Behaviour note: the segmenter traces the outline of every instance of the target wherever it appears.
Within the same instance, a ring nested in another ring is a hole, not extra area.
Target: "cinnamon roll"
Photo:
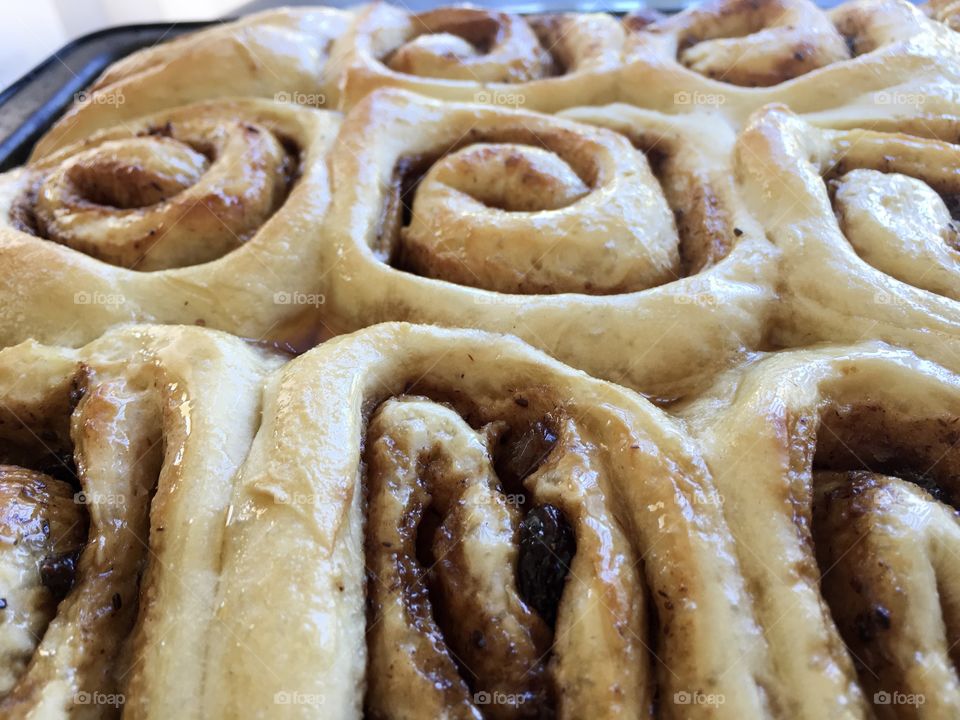
[[[832,347],[779,353],[724,376],[702,398],[673,408],[698,440],[715,481],[757,622],[763,627],[776,682],[765,686],[777,716],[795,718],[954,718],[960,711],[956,648],[960,637],[957,615],[960,521],[957,514],[958,426],[960,419],[960,377],[909,352],[875,342],[849,348]]]
[[[0,351],[0,546],[0,713],[4,718],[129,717],[182,717],[201,704],[208,629],[213,619],[224,522],[236,471],[245,457],[259,421],[261,382],[280,360],[228,336],[198,329],[140,327],[109,333],[85,348],[71,350],[28,342]]]
[[[797,112],[810,113],[846,107],[851,104],[883,104],[876,95],[896,93],[923,93],[955,104],[956,87],[960,80],[960,38],[904,0],[851,0],[825,12],[809,0],[714,0],[652,23],[645,23],[628,37],[618,97],[626,102],[671,113],[708,112],[724,115],[741,126],[752,112],[769,103],[784,103]]]
[[[316,291],[322,223],[330,196],[326,156],[340,123],[337,114],[251,98],[215,101],[173,109],[110,128],[0,178],[0,299],[0,345],[8,345],[29,337],[62,344],[83,344],[117,323],[135,321],[205,325],[252,338],[277,340],[307,347],[315,341],[322,295]]]
[[[616,71],[621,63],[625,32],[619,20],[605,14],[557,14],[526,17],[469,6],[443,7],[415,14],[379,1],[358,11],[344,36],[335,43],[331,64],[338,74],[343,105],[348,109],[377,87],[397,87],[448,100],[469,101],[547,111],[598,101],[609,101],[613,97]]]
[[[330,341],[284,366],[266,386],[263,424],[241,473],[229,520],[207,681],[207,698],[223,717],[319,716],[348,718],[501,717],[618,718],[661,717],[761,717],[768,706],[767,693],[752,670],[763,653],[763,636],[749,614],[749,603],[710,476],[688,439],[671,419],[639,396],[565,367],[515,339],[473,331],[387,323]],[[711,704],[686,701],[694,693]]]
[[[869,130],[832,130],[817,128],[783,109],[772,107],[758,113],[738,141],[737,164],[748,203],[783,253],[782,294],[772,340],[780,346],[797,346],[820,340],[854,342],[870,337],[905,346],[956,371],[960,334],[960,308],[956,286],[960,252],[957,248],[955,220],[960,148],[943,140]]]
[[[375,92],[348,114],[331,160],[335,195],[329,223],[327,313],[343,332],[391,319],[475,327],[513,333],[579,368],[647,392],[669,395],[685,391],[713,369],[761,341],[762,326],[773,299],[773,251],[740,199],[729,165],[734,135],[728,125],[693,116],[679,120],[625,107],[617,125],[626,135],[568,120],[474,104],[441,103],[395,89]],[[591,119],[597,114],[586,110],[571,116]]]
[[[234,22],[225,23],[135,52],[110,66],[90,88],[78,94],[74,103],[34,147],[32,156],[34,160],[81,141],[98,131],[168,109],[201,101],[236,96],[257,97],[313,107],[335,108],[338,102],[336,81],[330,74],[327,64],[333,41],[346,31],[351,13],[322,7],[275,9],[251,15]]]

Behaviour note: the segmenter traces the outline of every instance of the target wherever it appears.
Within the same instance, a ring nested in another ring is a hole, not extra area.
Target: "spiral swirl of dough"
[[[9,301],[0,306],[0,345],[9,345],[31,336],[45,342],[77,345],[89,342],[114,324],[134,321],[205,325],[255,339],[279,340],[302,348],[314,345],[320,325],[317,319],[323,296],[317,290],[323,223],[330,196],[327,155],[341,121],[337,114],[281,102],[244,98],[187,105],[105,129],[26,166],[0,175],[0,291]]]
[[[616,71],[621,62],[625,31],[618,20],[608,15],[581,13],[522,16],[473,7],[443,7],[415,15],[385,3],[375,3],[357,13],[347,33],[334,45],[332,65],[341,74],[340,91],[344,107],[350,108],[378,87],[399,87],[437,98],[526,107],[546,111],[613,97]]]
[[[418,15],[412,20],[419,33],[414,38],[391,52],[385,60],[386,66],[397,72],[426,77],[467,80],[473,79],[483,82],[522,82],[551,75],[553,58],[543,49],[530,26],[519,16],[466,7],[435,9]]]
[[[27,343],[0,351],[0,523],[0,578],[3,582],[0,628],[0,712],[5,718],[56,717],[202,717],[202,679],[223,524],[235,472],[247,451],[257,423],[259,383],[278,360],[231,337],[197,329],[140,327],[111,332],[78,351]]]
[[[957,510],[960,462],[955,429],[960,418],[960,377],[905,350],[875,342],[853,347],[781,352],[725,376],[704,396],[675,409],[700,442],[721,497],[747,587],[753,588],[751,607],[769,645],[770,704],[790,718],[953,717],[960,709],[955,649],[960,636],[957,611],[960,526]]]
[[[695,72],[736,85],[752,87],[775,85],[829,64],[849,59],[850,52],[843,37],[823,12],[805,0],[741,0],[734,2],[724,0],[695,8],[647,27],[643,32],[676,36],[678,62]]]
[[[499,292],[528,294],[573,292],[607,294],[644,289],[677,279],[681,266],[672,214],[643,155],[620,136],[584,127],[574,130],[545,118],[524,117],[513,123],[466,125],[474,120],[465,112],[460,122],[450,122],[433,138],[435,148],[454,148],[433,162],[413,189],[407,178],[399,177],[387,212],[399,213],[404,201],[410,205],[410,219],[394,241],[386,234],[404,218],[385,217],[384,250],[397,259],[397,264],[422,275]]]
[[[761,643],[759,629],[740,612],[747,602],[709,475],[676,424],[638,396],[565,367],[514,339],[480,332],[386,323],[333,341],[289,363],[267,386],[263,425],[246,464],[227,529],[219,637],[214,639],[209,690],[226,715],[268,713],[277,693],[323,698],[342,717],[444,717],[538,717],[552,711],[560,718],[652,717],[655,696],[677,717],[755,717],[764,695],[749,673],[725,672],[738,657]],[[723,706],[683,707],[684,692],[723,696]],[[235,654],[235,642],[252,643],[253,653]],[[281,580],[292,602],[279,601],[275,590]]]
[[[760,111],[738,141],[737,162],[742,169],[748,202],[785,256],[784,298],[776,324],[775,343],[794,346],[820,339],[855,343],[867,335],[909,348],[957,371],[957,344],[960,340],[960,307],[957,303],[956,197],[960,187],[956,169],[960,150],[950,142],[900,133],[869,130],[832,130],[815,127],[780,107]],[[903,123],[909,132],[925,125],[928,134],[941,129],[916,119]],[[879,124],[897,127],[898,117]]]
[[[608,111],[571,111],[571,116],[594,124],[474,104],[440,103],[398,90],[378,90],[347,115],[332,161],[336,193],[331,213],[327,312],[347,332],[383,320],[406,320],[511,332],[589,372],[647,391],[672,394],[718,362],[724,362],[754,341],[772,298],[772,250],[740,199],[729,163],[734,135],[729,125],[694,116],[679,122],[659,114],[619,106]],[[595,333],[598,342],[618,346],[617,353],[598,353],[584,338]],[[660,339],[657,353],[645,352],[650,338]],[[711,336],[702,345],[692,326]],[[689,328],[680,338],[674,322]]]
[[[739,127],[745,125],[752,112],[772,103],[781,103],[800,113],[828,112],[854,126],[863,123],[864,113],[887,114],[899,104],[888,97],[922,94],[928,98],[929,118],[936,118],[935,101],[952,108],[957,102],[949,88],[960,80],[960,38],[905,0],[851,0],[826,11],[808,0],[715,0],[654,22],[627,23],[640,29],[628,35],[618,90],[618,100],[671,113],[710,112],[727,117]]]
[[[942,195],[925,182],[909,175],[866,169],[855,169],[846,173],[836,181],[834,205],[844,234],[859,256],[872,266],[905,283],[956,300],[960,300],[960,254],[956,222]],[[940,157],[952,155],[960,157],[957,148],[943,143],[938,149]],[[955,203],[955,192],[947,196]]]
[[[59,155],[38,172],[36,195],[28,212],[33,214],[38,235],[115,265],[146,271],[194,265],[216,259],[243,244],[283,205],[299,159],[289,154],[267,126],[202,117],[148,129],[146,134],[117,139],[104,135],[70,155]]]

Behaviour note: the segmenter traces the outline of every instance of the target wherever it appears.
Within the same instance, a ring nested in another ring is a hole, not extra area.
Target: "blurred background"
[[[237,0],[1,0],[0,5],[4,15],[0,28],[0,89],[8,85],[70,40],[90,32],[110,26],[144,22],[209,19],[235,14],[242,3]]]

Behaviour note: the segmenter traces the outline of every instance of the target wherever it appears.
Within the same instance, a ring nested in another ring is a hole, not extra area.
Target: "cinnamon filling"
[[[371,718],[403,716],[409,695],[420,713],[481,713],[491,718],[544,718],[559,713],[559,696],[569,660],[553,660],[555,652],[568,652],[574,628],[596,601],[594,582],[615,584],[614,595],[631,587],[632,577],[592,579],[606,560],[579,559],[579,533],[601,521],[596,473],[603,472],[591,446],[580,438],[574,422],[539,392],[523,392],[483,409],[454,394],[430,392],[429,397],[404,395],[385,401],[373,412],[365,443],[368,688],[364,711]],[[608,541],[629,555],[616,521],[607,517],[602,524],[612,535]],[[579,689],[562,687],[574,707]],[[596,540],[588,529],[587,547],[595,548]],[[630,698],[642,690],[639,683],[628,691]],[[576,579],[571,568],[580,561]],[[622,640],[632,647],[633,635]]]
[[[534,28],[518,16],[491,12],[475,8],[440,8],[411,17],[411,34],[402,45],[391,50],[379,58],[390,70],[415,76],[484,82],[524,82],[561,74],[563,69],[549,49],[554,43],[542,44]]]
[[[559,139],[541,138],[522,127],[497,131],[472,130],[454,144],[425,153],[403,156],[395,164],[389,190],[380,220],[373,249],[380,258],[400,270],[422,274],[422,262],[412,256],[404,241],[404,233],[411,225],[417,192],[425,176],[437,162],[458,152],[485,143],[491,144],[491,149],[507,144],[527,147],[538,150],[544,147],[566,161],[580,182],[588,189],[596,184],[597,168],[581,158],[571,157],[560,148]],[[524,197],[496,197],[491,195],[475,197],[489,207],[510,211],[534,212],[543,200],[528,187]],[[529,185],[536,185],[540,180],[535,169],[528,169],[522,180]],[[521,164],[523,158],[505,159],[506,163]]]
[[[886,697],[899,692],[899,705],[921,705],[935,702],[931,690],[956,674],[960,629],[950,573],[953,554],[941,555],[936,546],[959,540],[956,506],[960,498],[960,453],[956,449],[960,436],[960,421],[954,417],[911,417],[866,401],[856,405],[827,407],[822,413],[813,453],[813,500],[808,521],[815,548],[822,592],[854,665],[868,705],[890,705]],[[927,615],[936,609],[929,602],[936,601],[943,619]],[[914,672],[917,659],[924,665],[922,673]]]
[[[3,588],[0,624],[0,715],[15,716],[37,703],[46,684],[62,676],[62,662],[75,663],[71,681],[78,692],[120,692],[125,674],[124,646],[137,618],[141,577],[146,567],[150,504],[164,448],[158,439],[159,409],[143,399],[143,393],[118,380],[92,385],[90,371],[84,366],[25,400],[9,396],[0,410],[0,575],[13,581],[13,586]],[[123,435],[113,435],[113,423],[123,418]],[[62,657],[44,644],[64,648]],[[103,437],[121,438],[106,444]]]
[[[16,229],[65,245],[111,264],[143,271],[189,266],[218,258],[248,240],[284,204],[300,173],[300,150],[292,140],[253,124],[234,123],[229,131],[211,124],[183,122],[151,127],[134,137],[105,141],[62,161],[59,166],[36,172],[25,191],[12,205],[10,219]]]

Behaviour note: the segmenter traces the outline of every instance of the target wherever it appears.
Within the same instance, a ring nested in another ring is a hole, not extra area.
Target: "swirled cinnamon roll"
[[[331,65],[340,76],[340,91],[345,108],[350,108],[378,87],[397,87],[439,98],[550,111],[596,101],[610,101],[614,95],[615,73],[621,62],[625,31],[618,20],[606,14],[560,14],[526,17],[469,6],[441,7],[417,15],[379,1],[357,12],[347,32],[335,43]]]
[[[119,322],[142,321],[207,325],[243,336],[309,345],[317,326],[320,232],[329,197],[327,152],[340,123],[336,114],[257,99],[235,99],[190,105],[124,123],[0,177],[0,344],[8,345],[28,337],[65,344],[83,344]]]
[[[78,95],[75,103],[33,149],[34,160],[81,141],[97,131],[164,110],[201,101],[234,96],[257,97],[313,107],[336,107],[338,101],[336,80],[331,76],[327,63],[334,39],[346,31],[351,13],[322,7],[270,10],[184,36],[134,53],[111,65],[90,88]]]
[[[654,393],[675,394],[742,350],[760,343],[761,326],[772,299],[772,250],[739,199],[729,162],[734,132],[724,124],[692,116],[679,121],[654,113],[624,109],[628,136],[565,119],[474,104],[442,103],[397,90],[380,90],[349,113],[332,158],[335,195],[330,224],[328,313],[347,331],[385,320],[399,319],[510,332],[591,373]]]
[[[791,347],[821,340],[856,342],[868,336],[904,346],[955,370],[959,369],[960,315],[957,287],[960,253],[957,242],[956,216],[960,149],[952,143],[910,135],[869,130],[831,130],[814,127],[779,107],[761,111],[738,140],[737,164],[748,203],[784,254],[783,291],[773,342]]]
[[[644,24],[629,36],[618,96],[623,101],[671,113],[710,112],[724,115],[740,126],[754,110],[771,103],[782,103],[801,113],[815,112],[875,102],[877,93],[920,92],[955,103],[956,88],[960,81],[960,38],[904,0],[851,0],[825,12],[808,0],[715,0],[655,22]]]
[[[779,353],[720,379],[714,388],[696,401],[674,408],[699,441],[707,464],[713,474],[757,620],[763,628],[777,682],[765,686],[779,717],[799,718],[947,718],[960,713],[956,647],[960,637],[957,612],[960,528],[957,510],[960,463],[957,429],[960,425],[960,377],[905,350],[873,342],[850,348],[830,348]]]
[[[262,426],[243,469],[230,516],[207,679],[207,696],[223,717],[317,716],[350,718],[493,717],[764,717],[770,711],[762,666],[763,646],[709,474],[678,425],[638,395],[571,370],[515,339],[473,331],[389,323],[330,341],[284,366],[267,385]],[[711,704],[685,702],[692,693]]]
[[[261,382],[278,360],[235,339],[199,329],[138,328],[112,332],[80,350],[68,350],[30,342],[0,351],[0,606],[0,714],[5,718],[201,717],[208,630],[213,618],[223,527],[237,469],[245,457],[259,420]]]

